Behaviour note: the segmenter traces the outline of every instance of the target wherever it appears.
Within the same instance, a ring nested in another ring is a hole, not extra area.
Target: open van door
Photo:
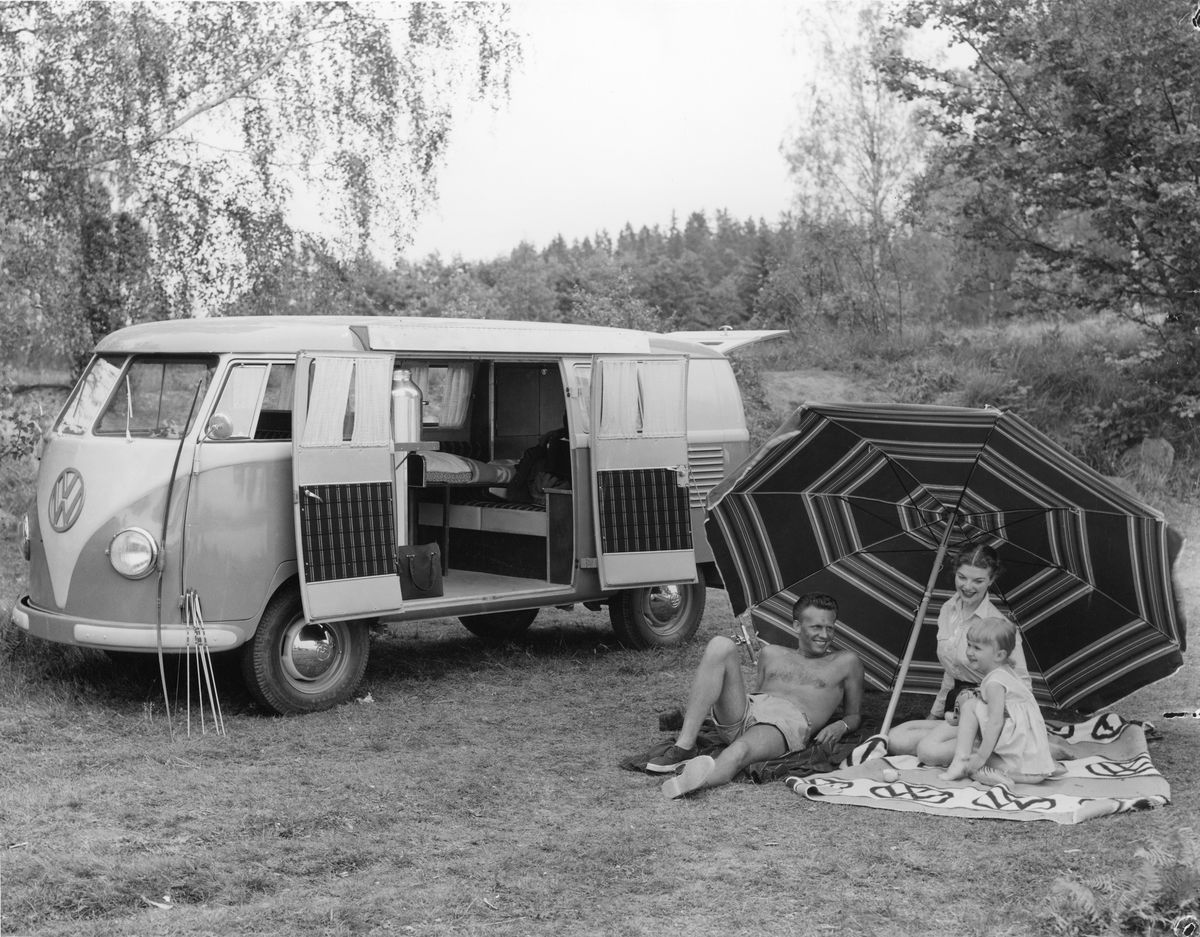
[[[615,589],[663,583],[696,581],[696,564],[693,546],[688,492],[687,419],[687,360],[685,356],[652,357],[605,355],[592,358],[590,409],[592,481],[599,578],[604,589]]]
[[[760,341],[769,340],[790,334],[789,330],[734,330],[728,326],[717,330],[695,331],[680,331],[667,333],[667,337],[690,341],[710,347],[724,354]]]
[[[362,352],[301,352],[297,357],[293,414],[293,468],[297,546],[303,607],[309,621],[371,617],[401,608],[401,586],[396,570],[396,527],[394,458],[390,411],[393,356],[389,354]]]

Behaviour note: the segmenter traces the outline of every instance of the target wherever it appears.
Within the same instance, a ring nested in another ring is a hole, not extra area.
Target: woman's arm
[[[946,704],[949,692],[953,687],[955,683],[955,678],[948,672],[944,670],[942,683],[931,707],[930,712],[930,718],[935,719],[941,719],[945,714]]]
[[[941,719],[945,713],[947,698],[955,683],[955,678],[951,672],[950,667],[954,654],[954,631],[951,619],[953,598],[943,603],[939,610],[937,622],[937,656],[943,667],[943,676],[941,685],[930,710],[930,718]]]
[[[1032,681],[1027,666],[1023,649],[1023,637],[1018,627],[1015,647],[1011,658],[1013,670],[1021,681],[1027,686],[1032,687]]]
[[[1004,723],[1006,692],[1003,686],[993,682],[981,687],[982,695],[986,708],[985,713],[980,722],[980,730],[981,740],[979,746],[967,762],[967,772],[973,772],[982,767],[993,752]]]

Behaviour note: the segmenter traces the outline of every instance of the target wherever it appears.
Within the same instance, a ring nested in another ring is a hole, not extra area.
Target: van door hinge
[[[594,569],[598,568],[598,559],[595,557],[581,557],[577,559],[577,566],[581,569]]]

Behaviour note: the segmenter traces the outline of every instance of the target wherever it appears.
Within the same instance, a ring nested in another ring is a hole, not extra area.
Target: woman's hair
[[[980,644],[990,645],[1004,651],[1011,658],[1015,650],[1017,631],[1016,626],[1009,620],[999,617],[990,617],[973,622],[969,628],[967,634],[968,640]]]
[[[967,565],[987,570],[991,573],[993,579],[998,578],[1003,569],[996,551],[992,547],[985,545],[967,545],[960,549],[954,556],[952,562],[952,568],[955,572],[962,566]]]

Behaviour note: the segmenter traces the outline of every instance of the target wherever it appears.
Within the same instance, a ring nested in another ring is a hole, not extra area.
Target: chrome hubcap
[[[670,625],[678,618],[684,607],[685,603],[683,594],[678,586],[666,585],[655,587],[648,592],[647,599],[647,606],[648,616],[655,625]]]
[[[300,618],[286,629],[282,646],[282,663],[285,671],[292,680],[308,683],[322,679],[336,666],[342,651],[338,636],[334,631],[323,625],[307,623]]]

